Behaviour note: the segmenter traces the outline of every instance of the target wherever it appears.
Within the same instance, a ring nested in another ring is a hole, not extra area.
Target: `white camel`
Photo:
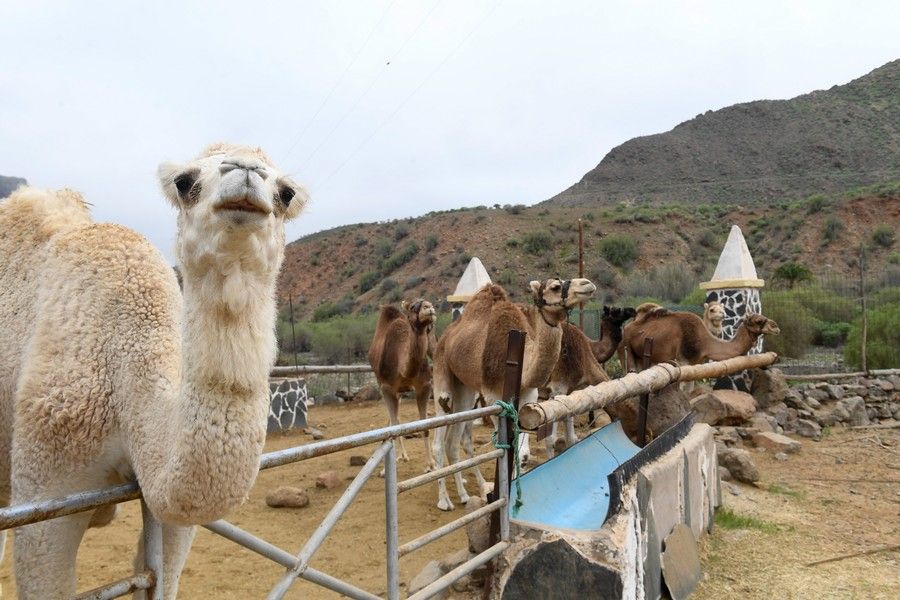
[[[147,240],[122,226],[92,222],[86,203],[74,192],[21,188],[0,205],[0,417],[0,501],[19,503],[56,497],[125,480],[138,480],[151,512],[163,522],[165,598],[175,599],[180,575],[196,525],[219,519],[244,501],[256,477],[265,437],[269,397],[268,376],[275,357],[275,286],[284,250],[283,222],[298,215],[307,198],[302,188],[278,172],[262,150],[218,143],[186,165],[164,164],[157,171],[166,197],[178,210],[176,251],[184,281],[183,300],[172,268]],[[75,555],[87,526],[112,519],[114,511],[100,509],[21,527],[15,535],[15,572],[20,598],[38,600],[70,598],[76,593]]]

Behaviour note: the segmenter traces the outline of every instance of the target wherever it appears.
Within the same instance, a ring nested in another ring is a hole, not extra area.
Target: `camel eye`
[[[296,192],[294,189],[289,186],[285,185],[280,185],[278,189],[278,193],[276,195],[277,199],[286,207],[289,205]]]
[[[192,170],[186,171],[175,177],[174,182],[179,195],[182,199],[186,196],[193,186],[196,181],[199,172],[193,168]]]

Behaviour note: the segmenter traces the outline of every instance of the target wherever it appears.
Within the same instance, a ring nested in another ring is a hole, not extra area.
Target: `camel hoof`
[[[437,504],[438,508],[443,511],[453,511],[454,507],[453,503],[448,499],[440,499]]]
[[[379,476],[380,478],[384,478],[385,476],[385,470],[384,468],[380,471]]]
[[[407,455],[402,455],[400,458],[401,461],[405,462],[409,462],[410,460],[409,456]]]
[[[494,482],[486,482],[482,485],[481,494],[483,499],[486,499],[489,494],[493,492],[494,488]]]
[[[449,398],[443,397],[438,399],[438,403],[442,409],[446,414],[450,414],[452,412],[449,400]]]
[[[426,465],[425,469],[424,467],[424,472],[427,473],[434,471],[438,467],[433,463]]]
[[[464,495],[460,495],[460,500],[461,504],[465,505],[469,502],[470,498],[468,494],[462,494]]]

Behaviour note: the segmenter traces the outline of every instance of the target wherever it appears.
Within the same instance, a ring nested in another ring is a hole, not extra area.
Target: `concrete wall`
[[[637,600],[657,600],[662,592],[661,554],[663,541],[678,523],[686,523],[697,539],[711,529],[714,509],[721,503],[712,428],[705,424],[697,424],[683,440],[657,460],[641,468],[633,479],[623,490],[623,508],[597,531],[590,532],[557,530],[513,521],[511,547],[499,560],[493,597],[508,600],[527,597],[553,599],[586,597]]]

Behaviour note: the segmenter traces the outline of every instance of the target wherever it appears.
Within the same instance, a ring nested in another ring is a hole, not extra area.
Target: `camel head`
[[[535,305],[544,311],[563,313],[580,303],[588,300],[596,290],[596,286],[588,279],[578,278],[567,280],[552,277],[544,282],[536,281],[530,281],[529,286]]]
[[[409,321],[414,327],[429,327],[433,326],[436,316],[436,312],[432,304],[426,300],[420,298],[411,303],[404,301],[401,304],[402,308],[406,314]]]
[[[747,314],[744,320],[743,324],[751,334],[758,336],[764,334],[775,335],[780,333],[780,329],[776,322],[759,314]]]
[[[603,318],[611,321],[616,325],[620,325],[629,319],[633,318],[637,315],[635,309],[631,307],[615,307],[603,306]]]
[[[249,270],[277,274],[283,254],[284,240],[283,222],[297,216],[307,201],[305,190],[279,171],[261,149],[229,144],[216,144],[207,148],[194,160],[185,164],[163,163],[157,172],[165,197],[179,210],[176,252],[187,277],[203,276],[211,270],[217,270],[224,276],[235,270]]]
[[[725,316],[725,309],[723,305],[717,302],[711,302],[707,303],[704,303],[704,316],[709,322],[717,325],[721,323]]]

